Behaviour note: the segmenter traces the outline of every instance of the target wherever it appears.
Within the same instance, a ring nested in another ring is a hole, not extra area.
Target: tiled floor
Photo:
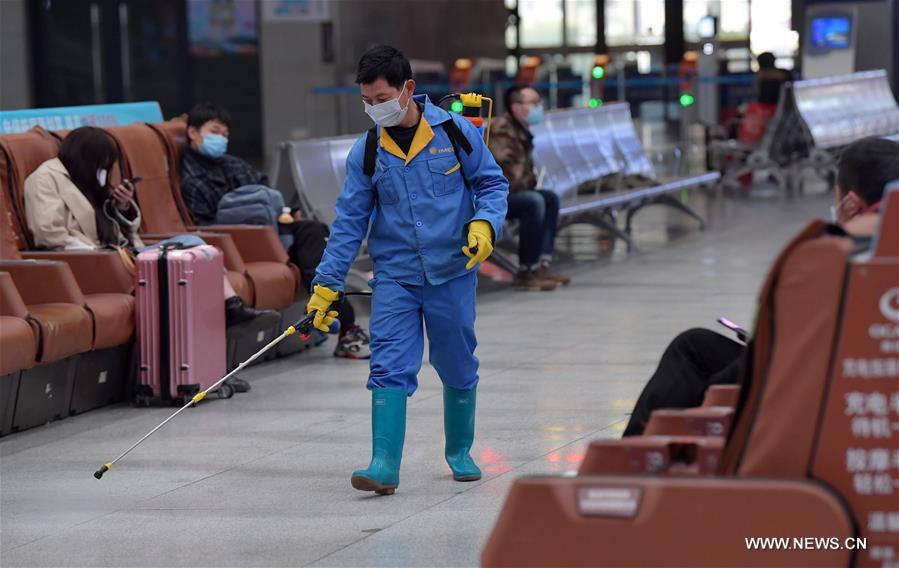
[[[588,439],[619,436],[627,412],[670,338],[692,325],[712,327],[719,314],[749,324],[758,285],[777,248],[809,218],[827,213],[827,197],[809,197],[793,202],[769,200],[716,202],[707,208],[711,227],[702,234],[678,213],[652,207],[638,216],[639,254],[599,253],[596,231],[580,226],[559,238],[565,254],[583,259],[567,267],[576,279],[570,287],[551,293],[515,293],[484,286],[477,324],[481,365],[477,442],[473,454],[486,473],[482,482],[454,484],[442,457],[442,408],[440,384],[432,368],[424,363],[420,389],[410,404],[401,486],[395,496],[374,498],[349,486],[349,472],[367,464],[370,448],[367,364],[331,358],[330,346],[253,369],[245,375],[254,390],[225,401],[214,399],[176,419],[98,481],[91,474],[168,415],[169,409],[108,408],[0,440],[0,564],[4,566],[474,566],[511,481],[520,474],[563,473],[576,469]]]

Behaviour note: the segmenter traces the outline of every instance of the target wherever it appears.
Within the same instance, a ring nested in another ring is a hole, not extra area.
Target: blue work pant
[[[476,270],[440,285],[410,285],[382,279],[372,280],[372,314],[370,322],[371,346],[370,374],[367,388],[404,388],[410,397],[417,388],[424,347],[423,324],[428,333],[430,361],[444,384],[456,389],[469,390],[475,387],[478,381],[478,360],[474,354],[477,343],[474,330],[477,281]]]
[[[531,267],[537,265],[542,256],[548,260],[552,257],[559,216],[559,199],[557,194],[548,190],[527,190],[510,194],[508,198],[508,207],[507,218],[519,220],[519,264],[523,267]]]

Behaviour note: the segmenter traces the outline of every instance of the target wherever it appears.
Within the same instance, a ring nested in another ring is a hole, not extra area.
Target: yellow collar
[[[403,152],[389,134],[385,128],[380,128],[380,145],[388,152],[404,160],[406,165],[427,146],[434,137],[433,131],[423,114],[422,115],[410,146],[408,155]]]

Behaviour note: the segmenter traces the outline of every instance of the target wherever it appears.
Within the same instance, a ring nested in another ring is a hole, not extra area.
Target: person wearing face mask
[[[104,130],[94,127],[82,127],[71,131],[63,140],[60,146],[58,157],[45,162],[25,179],[24,196],[26,221],[38,248],[50,250],[88,250],[112,247],[136,253],[146,248],[138,235],[138,230],[141,224],[141,214],[134,197],[134,187],[127,179],[114,187],[109,187],[109,172],[119,158],[119,151],[113,139]],[[224,276],[226,324],[231,325],[255,318],[262,313],[243,303]],[[183,235],[152,245],[156,247],[177,241],[188,246],[203,245],[203,241],[195,235]],[[241,379],[234,379],[230,384],[239,392],[249,391],[249,385]]]
[[[372,400],[372,458],[368,468],[352,472],[351,485],[359,490],[393,495],[398,484],[405,432],[407,398],[415,392],[423,354],[425,328],[428,334],[430,361],[444,384],[445,457],[455,481],[474,481],[482,474],[470,455],[474,433],[478,360],[474,353],[477,342],[474,331],[478,263],[487,259],[502,229],[509,186],[476,128],[467,120],[433,105],[426,95],[416,95],[410,63],[400,51],[388,46],[375,46],[360,58],[356,79],[360,87],[364,110],[377,125],[355,143],[346,160],[346,181],[335,207],[337,215],[323,259],[316,271],[313,296],[307,308],[317,327],[327,326],[332,317],[331,306],[341,298],[345,278],[365,236],[373,263],[370,371],[367,384]]]
[[[554,290],[558,284],[566,285],[570,283],[570,277],[555,272],[550,269],[558,223],[559,201],[558,195],[549,190],[538,189],[533,158],[533,135],[529,129],[543,121],[543,108],[540,94],[533,87],[518,85],[507,90],[504,101],[506,112],[493,122],[489,145],[491,151],[509,181],[510,192],[508,204],[508,218],[519,219],[519,270],[512,284],[519,290]]]
[[[683,332],[670,343],[661,358],[657,369],[644,388],[636,403],[623,435],[630,436],[642,434],[652,411],[661,408],[684,408],[700,406],[708,386],[716,384],[737,384],[741,378],[744,347],[732,339],[706,329],[697,328]],[[899,143],[879,138],[866,138],[853,143],[844,150],[839,161],[834,205],[831,209],[831,220],[860,243],[868,243],[880,219],[878,213],[886,185],[892,181],[899,180]]]
[[[268,192],[280,198],[280,193],[270,187],[268,177],[245,161],[227,153],[231,124],[231,114],[223,107],[205,101],[194,106],[188,116],[187,143],[182,153],[181,172],[182,196],[197,225],[216,224],[222,196],[240,188]],[[329,234],[329,228],[321,222],[301,218],[296,211],[288,222],[280,224],[279,229],[292,236],[292,244],[286,248],[291,261],[299,268],[304,285],[308,286],[314,276],[314,270],[321,260]],[[339,328],[334,357],[350,359],[368,359],[370,355],[370,340],[365,330],[357,324],[355,311],[348,301],[337,306]],[[327,334],[318,332],[317,346],[327,340]]]
[[[844,150],[840,158],[834,196],[834,204],[831,208],[831,221],[840,225],[849,233],[860,239],[869,238],[873,233],[876,227],[885,184],[899,178],[899,143],[882,138],[870,137],[857,141]]]

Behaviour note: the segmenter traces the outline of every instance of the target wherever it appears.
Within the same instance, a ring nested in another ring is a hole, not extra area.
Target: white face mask
[[[376,124],[383,127],[391,127],[400,124],[405,117],[412,97],[407,102],[405,107],[401,107],[399,101],[400,96],[397,98],[374,105],[364,102],[365,111]],[[407,82],[404,83],[401,93],[405,91]]]
[[[97,180],[101,188],[106,186],[107,176],[107,170],[101,169],[97,169]]]
[[[836,205],[830,205],[830,211],[831,223],[835,224],[839,223],[839,214],[841,209],[848,200],[849,195],[847,195]]]

